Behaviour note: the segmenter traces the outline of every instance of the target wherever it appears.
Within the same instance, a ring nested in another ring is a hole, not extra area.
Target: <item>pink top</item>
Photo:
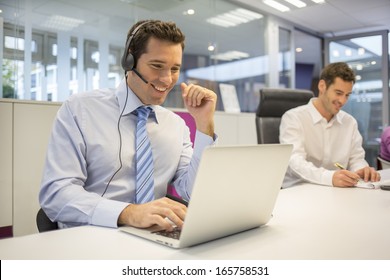
[[[190,131],[190,138],[192,143],[194,143],[196,131],[196,125],[194,120],[192,116],[187,112],[174,112],[178,115],[182,118],[183,118],[187,126],[189,127]],[[173,186],[169,185],[167,191],[167,193],[171,194],[177,197],[180,197],[180,195],[178,194]]]
[[[386,127],[388,128],[385,128],[381,136],[380,153],[380,157],[384,159],[385,160],[390,161],[390,126]]]

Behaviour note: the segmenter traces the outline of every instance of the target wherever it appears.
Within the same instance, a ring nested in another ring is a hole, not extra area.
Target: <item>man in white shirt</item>
[[[362,146],[362,137],[359,132],[356,120],[349,114],[341,110],[348,100],[355,82],[355,74],[345,62],[330,64],[323,69],[318,86],[319,93],[318,98],[312,98],[307,105],[300,106],[287,111],[282,117],[280,128],[280,143],[293,143],[293,150],[282,188],[289,187],[301,182],[305,182],[338,187],[353,187],[361,178],[365,181],[380,181],[380,174],[365,161],[365,152]],[[335,166],[336,162],[342,169]]]

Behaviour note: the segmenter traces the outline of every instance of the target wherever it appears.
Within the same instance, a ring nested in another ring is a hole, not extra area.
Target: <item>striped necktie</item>
[[[152,152],[150,142],[147,134],[146,125],[149,114],[153,110],[149,107],[142,106],[138,108],[137,107],[136,111],[138,118],[136,130],[136,190],[135,203],[140,204],[148,202],[154,200],[154,194],[153,161]]]

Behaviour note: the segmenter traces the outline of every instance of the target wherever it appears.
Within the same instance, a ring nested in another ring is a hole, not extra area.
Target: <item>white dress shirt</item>
[[[337,162],[341,164],[347,169],[352,171],[356,171],[368,165],[364,158],[366,153],[362,147],[362,137],[359,132],[356,120],[349,114],[343,111],[339,111],[329,122],[320,114],[314,106],[313,101],[317,98],[312,98],[307,105],[300,106],[287,111],[282,117],[280,128],[280,143],[288,143],[293,144],[293,150],[289,165],[282,188],[289,187],[301,182],[307,182],[325,185],[332,186],[332,178],[334,173],[337,168],[333,165]]]
[[[135,199],[135,136],[137,117],[132,112],[143,104],[123,80],[117,89],[94,90],[90,92],[72,95],[60,108],[56,117],[49,143],[39,199],[42,207],[50,218],[60,222],[60,227],[66,227],[89,224],[112,227],[117,227],[117,219],[124,208]],[[151,106],[154,111],[148,119],[147,128],[153,153],[155,198],[160,198],[166,195],[168,183],[173,185],[178,193],[185,199],[189,200],[202,151],[206,146],[215,144],[213,138],[198,131],[197,130],[193,149],[190,137],[190,132],[183,119],[174,113],[160,106]]]

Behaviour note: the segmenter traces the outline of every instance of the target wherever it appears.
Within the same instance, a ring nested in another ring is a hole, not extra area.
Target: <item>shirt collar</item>
[[[124,78],[120,83],[116,89],[115,95],[116,94],[119,106],[119,109],[123,116],[130,114],[139,107],[141,106],[145,106],[137,96],[131,89],[131,88],[127,86],[126,79]],[[155,105],[149,105],[147,106],[153,109],[153,110],[150,115],[150,116],[154,118],[158,124],[159,106]],[[127,96],[127,101],[126,99]]]
[[[309,112],[312,118],[313,122],[313,124],[319,123],[323,118],[322,116],[315,107],[314,105],[314,101],[318,98],[315,97],[313,98],[311,98],[308,104],[309,108]]]
[[[313,121],[313,124],[319,123],[324,117],[320,114],[316,108],[313,103],[317,98],[318,97],[315,97],[311,98],[308,104],[309,108],[309,111]],[[342,122],[342,117],[340,113],[338,113],[333,117],[329,123],[337,122],[341,124]]]

